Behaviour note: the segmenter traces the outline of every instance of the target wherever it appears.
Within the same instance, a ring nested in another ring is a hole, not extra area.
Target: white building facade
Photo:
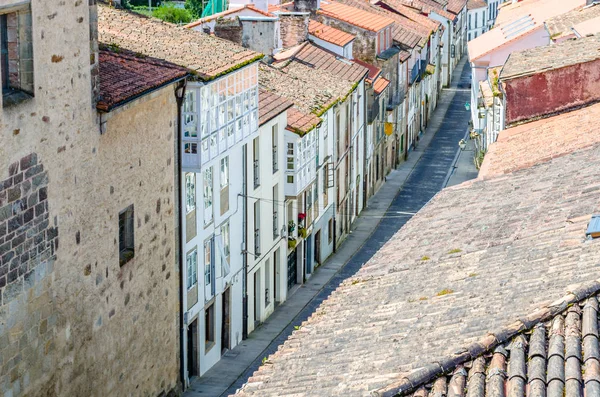
[[[184,320],[188,330],[184,342],[184,356],[188,382],[191,377],[202,375],[218,361],[223,353],[239,344],[244,337],[243,320],[243,305],[246,288],[244,253],[247,247],[245,216],[248,210],[244,198],[248,183],[245,177],[243,160],[252,155],[252,141],[258,137],[258,108],[257,63],[253,63],[208,83],[188,82],[182,114],[182,170],[181,181],[183,189],[181,206],[185,215],[182,220],[182,243],[185,263],[182,274],[184,289],[182,308]]]
[[[287,122],[287,111],[283,112],[259,126],[259,136],[254,138],[248,148],[247,164],[248,176],[247,200],[248,208],[247,228],[248,232],[247,259],[248,301],[247,326],[250,333],[270,316],[277,305],[285,301],[287,297],[287,245],[285,211],[285,153],[286,149],[284,133]]]

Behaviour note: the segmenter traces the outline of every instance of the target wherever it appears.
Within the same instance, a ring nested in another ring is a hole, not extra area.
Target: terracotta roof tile
[[[433,31],[437,31],[441,24],[440,22],[429,18],[417,12],[405,5],[403,3],[401,0],[381,0],[377,3],[378,5],[382,4],[386,5],[396,12],[414,22],[420,25],[429,29],[428,35]]]
[[[99,64],[100,98],[97,104],[99,110],[107,112],[132,99],[156,89],[166,84],[185,77],[188,73],[186,69],[155,58],[137,56],[133,53],[121,48],[118,53],[102,49],[99,52]]]
[[[280,114],[284,112],[288,109],[293,106],[292,102],[272,92],[263,89],[259,89],[259,126],[262,125]]]
[[[359,81],[367,72],[366,68],[351,61],[340,57],[318,46],[311,44],[307,44],[296,53],[293,58],[298,61],[304,64],[322,71],[327,71],[330,75],[334,75],[346,81],[354,83]]]
[[[596,35],[575,40],[568,40],[554,44],[511,53],[500,73],[500,79],[505,80],[516,77],[526,76],[587,62],[600,59],[600,35]]]
[[[468,0],[467,5],[467,9],[470,10],[481,8],[487,8],[487,4],[485,0]]]
[[[382,77],[380,77],[374,82],[373,87],[375,94],[379,95],[380,94],[389,86],[390,82],[390,81]]]
[[[491,145],[486,155],[479,174],[480,178],[487,178],[529,167],[592,145],[600,143],[600,134],[597,133],[598,123],[600,119],[600,103],[588,107],[540,120],[524,124],[505,130],[500,133],[497,141]]]
[[[565,396],[600,395],[600,355],[597,348],[599,336],[597,323],[600,319],[598,302],[600,283],[597,279],[577,286],[556,302],[538,307],[524,318],[520,319],[497,332],[498,339],[493,340],[489,337],[484,337],[466,347],[467,354],[454,354],[441,359],[436,372],[434,362],[429,365],[430,371],[414,371],[400,382],[387,390],[388,394],[396,393],[400,396],[436,396],[445,395],[447,390],[452,391],[454,396],[504,395],[503,390],[509,391],[508,395],[525,395],[525,389],[532,395]]]
[[[370,83],[372,81],[379,76],[382,70],[378,67],[372,64],[362,61],[358,59],[353,59],[353,62],[357,63],[358,65],[362,66],[368,70],[368,74],[367,79]]]
[[[452,21],[456,19],[457,15],[449,12],[444,9],[445,5],[444,5],[433,0],[399,0],[405,5],[417,9],[424,13],[428,14],[434,12],[443,17]]]
[[[315,127],[321,123],[321,119],[315,115],[311,113],[308,114],[300,112],[297,108],[293,107],[287,110],[287,118],[288,124],[286,128],[291,131],[301,135],[301,136],[315,128]]]
[[[161,21],[157,19],[145,17],[134,13],[99,5],[98,10],[99,15],[98,20],[99,40],[107,44],[111,44],[176,64],[185,67],[205,80],[210,80],[253,61],[260,59],[263,55],[237,45],[231,42]]]
[[[382,15],[377,14],[350,6],[337,2],[329,2],[321,1],[321,8],[317,10],[317,14],[328,16],[351,24],[370,31],[377,32],[394,23],[392,19]]]
[[[575,37],[574,33],[572,29],[577,25],[581,23],[595,18],[600,17],[600,5],[595,5],[589,6],[582,6],[568,12],[549,19],[545,22],[546,28],[553,40],[562,37],[568,37],[570,36]],[[597,27],[600,25],[593,24]]]
[[[338,29],[326,25],[314,20],[310,20],[308,28],[308,33],[320,39],[338,46],[342,47],[346,45],[355,39],[355,36]]]
[[[495,50],[519,39],[523,36],[543,27],[545,21],[553,17],[567,12],[584,4],[586,0],[574,0],[570,1],[558,0],[544,0],[543,6],[537,2],[543,0],[530,0],[531,4],[528,1],[528,6],[511,10],[511,19],[505,19],[503,23],[496,22],[495,28],[487,32],[468,42],[469,59],[472,61],[476,60],[490,53]]]
[[[450,12],[457,15],[465,8],[467,0],[449,0],[446,9]]]
[[[262,88],[275,92],[293,102],[296,110],[306,116],[314,115],[319,116],[331,106],[348,95],[359,81],[367,75],[367,69],[348,60],[340,59],[335,55],[313,44],[308,43],[287,61],[272,66],[261,64],[259,70],[259,83]],[[301,120],[298,125],[311,125],[315,124]]]
[[[425,28],[411,21],[407,18],[364,1],[360,0],[338,0],[342,3],[370,12],[385,16],[394,20],[392,31],[393,40],[401,46],[412,49],[418,45],[422,47],[427,43],[428,34],[422,32]]]
[[[546,307],[541,316],[566,309],[573,299],[580,299],[590,292],[572,286],[589,282],[594,285],[593,292],[599,289],[600,240],[585,241],[585,232],[591,214],[599,212],[600,146],[595,146],[508,175],[492,179],[470,181],[441,191],[401,228],[355,275],[341,283],[259,369],[236,396],[363,396],[401,382],[410,375],[437,374],[453,366],[454,360],[475,358],[500,341],[505,341],[541,315],[536,309]],[[486,373],[485,362],[478,380],[504,379],[502,365]],[[471,383],[469,396],[482,396],[475,388]],[[504,387],[497,394],[486,388],[490,396],[503,395]],[[560,300],[570,290],[570,301]],[[547,394],[562,397],[562,392]],[[381,222],[397,222],[395,218]],[[547,375],[543,366],[541,376]]]

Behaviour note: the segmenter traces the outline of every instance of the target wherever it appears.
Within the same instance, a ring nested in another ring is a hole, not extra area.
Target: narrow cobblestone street
[[[388,176],[387,181],[355,223],[352,233],[342,245],[313,276],[278,308],[275,313],[240,345],[229,352],[201,378],[194,381],[184,396],[224,396],[235,393],[262,363],[263,358],[276,351],[298,325],[308,318],[339,284],[359,270],[409,219],[452,179],[452,185],[477,176],[473,161],[459,161],[458,142],[466,135],[470,113],[463,106],[469,99],[470,67],[464,57],[455,71],[451,87],[443,91],[431,120],[416,149],[409,154],[409,160]],[[462,152],[461,156],[470,156],[470,152]],[[467,168],[457,171],[457,167]]]

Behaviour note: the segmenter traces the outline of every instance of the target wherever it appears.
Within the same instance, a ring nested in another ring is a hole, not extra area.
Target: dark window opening
[[[132,204],[119,214],[119,258],[120,266],[122,266],[133,259],[135,251],[134,244],[134,208]]]
[[[214,303],[205,310],[205,350],[206,352],[212,348],[215,342],[214,333]]]
[[[3,102],[3,106],[9,106],[23,101],[29,98],[33,95],[34,88],[33,81],[33,56],[32,33],[32,20],[29,8],[0,15],[0,63],[2,86]]]

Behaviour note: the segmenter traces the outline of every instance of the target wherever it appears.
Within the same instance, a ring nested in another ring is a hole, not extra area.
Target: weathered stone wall
[[[219,37],[224,39],[242,45],[242,27],[241,23],[238,18],[233,19],[218,19],[214,27],[214,32],[215,36]]]
[[[353,43],[353,57],[365,61],[365,62],[375,64],[377,55],[376,38],[376,33],[362,29],[334,18],[332,18],[322,15],[317,15],[316,19],[320,22],[356,36],[356,38]]]
[[[172,87],[167,87],[105,117],[105,134],[101,135],[96,112],[93,106],[89,16],[91,7],[87,1],[76,0],[67,2],[31,2],[33,21],[35,84],[34,98],[0,109],[0,273],[0,395],[63,396],[96,396],[159,395],[178,388],[178,267],[175,259],[174,195],[176,109]],[[132,204],[135,212],[135,257],[123,266],[119,265],[118,213]]]
[[[280,14],[280,35],[283,48],[289,48],[299,44],[305,41],[308,33],[309,15],[284,14]]]
[[[276,32],[277,26],[277,22],[273,21],[242,21],[243,31],[243,35],[241,44],[245,47],[262,53],[266,55],[273,55],[273,51],[277,48],[277,42],[278,38]]]

